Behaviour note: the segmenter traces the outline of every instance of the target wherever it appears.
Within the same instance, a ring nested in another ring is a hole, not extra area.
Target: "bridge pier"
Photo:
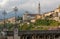
[[[34,39],[34,36],[32,36],[32,39]]]
[[[43,39],[46,39],[46,36],[44,34]]]
[[[28,39],[28,36],[25,36],[25,39]]]
[[[48,39],[50,39],[51,38],[49,34],[48,37]]]
[[[37,39],[40,39],[40,37],[41,36],[37,35]]]
[[[23,36],[22,39],[25,39],[25,36]]]
[[[56,35],[52,35],[54,36],[54,39],[56,39],[55,36]]]

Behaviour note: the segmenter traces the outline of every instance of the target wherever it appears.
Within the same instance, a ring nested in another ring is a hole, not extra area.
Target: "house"
[[[41,18],[41,15],[39,14],[24,14],[23,17],[23,21],[29,21],[36,20]]]

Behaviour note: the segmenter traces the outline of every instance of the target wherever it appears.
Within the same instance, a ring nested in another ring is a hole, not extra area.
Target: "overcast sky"
[[[53,10],[59,6],[60,2],[60,0],[0,0],[0,10],[5,9],[8,11],[11,11],[14,6],[17,6],[19,10],[20,9],[24,9],[24,10],[33,12],[34,10],[37,14],[38,10],[38,4],[40,1],[41,7],[41,13],[44,12],[48,12]]]

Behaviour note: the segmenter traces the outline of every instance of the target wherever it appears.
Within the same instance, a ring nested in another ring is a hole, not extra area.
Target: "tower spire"
[[[38,4],[38,12],[40,15],[40,1]]]

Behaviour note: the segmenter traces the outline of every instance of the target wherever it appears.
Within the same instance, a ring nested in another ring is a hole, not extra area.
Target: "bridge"
[[[14,39],[16,38],[17,39],[60,39],[60,30],[36,30],[32,31],[17,31],[19,32],[14,34],[14,32],[12,31],[6,31],[7,34],[6,34],[5,38],[3,37],[5,36],[2,37],[1,35],[0,39]],[[15,34],[15,37],[14,36]]]

